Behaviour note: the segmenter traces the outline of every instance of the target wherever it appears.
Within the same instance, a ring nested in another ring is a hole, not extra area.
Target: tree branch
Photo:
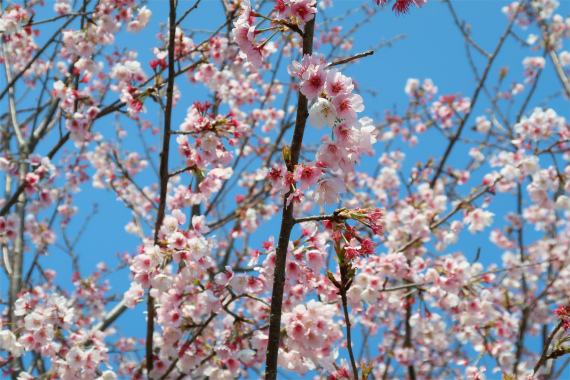
[[[361,58],[374,54],[374,50],[369,50],[365,52],[357,54],[353,56],[333,62],[327,65],[327,68],[351,62],[352,61]]]
[[[169,176],[168,169],[168,162],[170,147],[170,135],[172,115],[175,65],[175,42],[176,20],[176,12],[177,0],[170,0],[169,5],[170,9],[169,16],[168,68],[168,74],[166,96],[166,104],[164,118],[163,144],[160,156],[160,195],[154,234],[154,245],[158,243],[159,232],[165,216],[166,200]],[[147,302],[147,306],[146,356],[146,363],[147,375],[150,380],[150,374],[153,368],[153,344],[154,322],[155,311],[154,300],[150,293],[150,288]]]
[[[537,373],[541,366],[543,365],[547,358],[547,355],[548,349],[554,337],[561,328],[564,322],[562,319],[558,324],[553,330],[548,337],[544,345],[543,350],[543,351],[539,360],[535,366],[533,370],[533,376]]]
[[[286,200],[290,192],[284,196],[283,203],[282,223],[276,250],[276,257],[271,304],[268,344],[267,348],[265,378],[267,380],[276,380],[277,376],[278,357],[281,331],[281,321],[283,297],[285,281],[286,258],[290,235],[295,222],[293,215],[293,204],[287,205]],[[299,91],[295,129],[291,145],[291,165],[295,166],[298,162],[307,118],[308,118],[308,102],[306,97]],[[303,43],[303,55],[312,55],[314,27],[315,19],[313,18],[304,26]]]
[[[518,13],[524,0],[519,0],[517,11],[510,21],[505,31],[501,37],[494,51],[489,58],[486,66],[472,98],[470,109],[461,120],[460,124],[457,131],[453,136],[446,150],[433,178],[430,183],[430,187],[433,188],[440,174],[441,174],[447,160],[455,144],[458,140],[465,125],[473,109],[479,94],[485,82],[493,62],[497,56],[516,19]]]

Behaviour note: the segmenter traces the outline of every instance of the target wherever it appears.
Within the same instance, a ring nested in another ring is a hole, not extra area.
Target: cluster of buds
[[[570,329],[570,305],[568,306],[559,306],[558,309],[554,310],[554,314],[555,312],[557,314],[557,318],[561,320],[562,322],[562,327],[565,331],[569,331]]]
[[[327,380],[349,380],[353,379],[353,375],[348,368],[338,366],[335,371],[330,373],[327,377]],[[374,364],[365,364],[363,361],[360,365],[362,373],[361,378],[366,380],[374,367]]]
[[[359,236],[357,228],[348,224],[349,219],[355,220],[371,230],[373,234],[379,236],[383,235],[384,230],[380,222],[384,215],[384,210],[380,208],[371,209],[365,208],[348,209],[342,208],[334,212],[331,219],[324,221],[325,227],[332,232],[332,236],[335,243],[335,248],[339,262],[344,260],[350,262],[359,257],[365,257],[374,253],[375,243],[370,239]]]
[[[332,231],[332,237],[335,243],[334,247],[341,277],[340,282],[336,280],[331,272],[327,270],[327,276],[336,288],[338,288],[340,294],[344,293],[349,290],[356,272],[356,268],[352,264],[358,257],[365,257],[374,253],[375,247],[375,243],[369,238],[364,238],[360,236],[357,228],[348,224],[349,219],[357,221],[366,227],[371,229],[374,235],[381,235],[384,231],[380,221],[384,215],[384,210],[379,208],[372,209],[364,208],[349,209],[343,208],[337,210],[333,213],[332,217],[324,222],[326,228]]]
[[[557,314],[557,318],[560,319],[560,325],[564,332],[556,342],[551,353],[547,355],[547,359],[555,359],[567,354],[570,354],[570,346],[564,344],[570,342],[570,306],[563,306],[561,305],[553,312]]]

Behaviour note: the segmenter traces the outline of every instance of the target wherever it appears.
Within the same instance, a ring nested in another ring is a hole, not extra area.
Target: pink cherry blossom
[[[315,188],[313,195],[313,199],[317,205],[322,206],[326,203],[327,205],[331,206],[336,203],[341,199],[340,194],[346,192],[346,185],[338,178],[333,178],[331,179],[325,179],[320,181]]]
[[[303,73],[301,77],[302,78],[300,91],[304,95],[309,99],[312,99],[320,95],[324,89],[327,78],[327,74],[324,70],[324,65],[319,65],[315,66],[311,64]]]
[[[364,109],[363,100],[361,96],[357,94],[342,94],[336,97],[331,101],[336,110],[339,117],[343,119],[355,119],[357,116],[357,112],[362,112]]]

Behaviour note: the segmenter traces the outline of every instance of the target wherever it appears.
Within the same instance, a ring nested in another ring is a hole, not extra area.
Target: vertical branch
[[[405,330],[404,347],[412,348],[411,333],[411,328],[410,321],[412,313],[412,295],[408,294],[406,297],[406,311]],[[413,364],[408,367],[408,372],[410,380],[416,380],[416,376],[415,371]]]
[[[9,87],[8,92],[9,112],[14,133],[16,138],[17,144],[20,149],[25,145],[25,141],[19,124],[17,119],[16,100],[15,102],[14,87]],[[5,71],[6,79],[9,84],[13,80],[8,54],[5,46],[3,46],[4,57]]]
[[[168,161],[170,145],[170,136],[172,113],[173,94],[175,71],[175,42],[176,20],[176,12],[177,0],[170,0],[169,27],[168,58],[168,74],[166,96],[166,103],[164,117],[164,123],[163,144],[160,156],[160,167],[159,171],[160,177],[160,196],[154,234],[154,244],[158,244],[158,236],[165,214],[167,186],[169,178],[168,167]],[[147,323],[146,346],[146,363],[147,375],[150,379],[150,373],[153,368],[153,343],[154,321],[155,312],[154,305],[154,300],[149,291],[147,306]]]
[[[19,230],[14,244],[10,263],[12,271],[9,275],[9,306],[8,319],[9,323],[13,323],[17,320],[14,310],[14,306],[22,285],[23,259],[25,243],[24,238],[25,210],[27,199],[26,194],[22,191],[13,198],[16,204],[15,213],[19,219]],[[18,188],[25,188],[26,183],[25,176],[29,169],[29,164],[25,162],[29,151],[17,118],[17,113],[14,87],[10,86],[3,90],[8,93],[8,112],[10,116],[11,125],[16,139],[19,158],[18,171],[19,177],[18,184]],[[7,83],[15,82],[9,62],[7,50],[3,44],[5,72]],[[12,369],[11,378],[16,380],[23,369],[23,359],[19,358],[11,362]],[[17,329],[16,324],[12,324],[11,330]],[[11,174],[7,172],[7,177]]]
[[[286,258],[290,235],[295,222],[293,216],[293,202],[287,206],[286,200],[289,193],[284,196],[283,205],[282,222],[276,250],[276,257],[270,315],[268,346],[267,345],[265,380],[275,380],[277,377],[277,368],[280,340],[282,308],[285,279]],[[298,100],[296,122],[291,145],[291,165],[294,166],[298,163],[304,132],[306,121],[308,117],[308,102],[306,97],[298,91]],[[314,18],[304,26],[303,45],[303,55],[308,54],[312,54],[314,25]]]
[[[522,308],[521,323],[520,323],[516,345],[515,361],[513,365],[513,372],[516,376],[518,366],[522,357],[522,352],[524,344],[525,333],[527,329],[527,320],[529,316],[529,308],[527,304],[528,296],[528,288],[525,276],[525,272],[521,270],[521,279],[523,294],[524,298]],[[523,264],[525,259],[523,247],[523,225],[517,230],[518,242],[520,253],[520,260]],[[520,183],[517,186],[517,211],[518,215],[522,215],[522,189]]]
[[[24,248],[25,244],[24,239],[25,207],[27,200],[26,193],[21,193],[18,197],[15,209],[15,213],[19,219],[19,227],[18,234],[14,243],[13,251],[11,257],[12,274],[10,275],[9,292],[9,312],[8,319],[12,332],[19,328],[16,322],[18,318],[14,313],[14,306],[21,288],[22,282],[23,260]],[[23,363],[21,357],[11,362],[13,372],[11,376],[14,380],[18,378],[20,373],[23,369]],[[27,172],[27,164],[23,163],[24,158],[21,158],[20,167],[21,173],[20,181],[23,181],[23,173]]]
[[[341,277],[340,291],[345,319],[346,324],[347,342],[347,347],[353,371],[354,380],[358,380],[358,369],[354,357],[352,349],[351,334],[351,325],[349,317],[347,302],[347,298],[346,294],[348,289],[350,285],[347,271],[348,269],[346,262],[340,265]]]

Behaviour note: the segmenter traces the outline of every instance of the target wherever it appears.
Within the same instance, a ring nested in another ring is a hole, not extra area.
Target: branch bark
[[[548,337],[544,345],[543,350],[543,351],[539,360],[535,366],[533,370],[533,376],[537,373],[541,366],[543,365],[547,358],[547,355],[548,349],[554,337],[558,332],[561,328],[563,324],[563,321],[560,321],[557,326],[556,326]]]
[[[169,32],[168,55],[168,75],[166,95],[166,103],[164,121],[163,144],[160,156],[160,167],[159,171],[160,177],[160,195],[157,216],[154,230],[154,244],[158,244],[158,235],[164,219],[166,204],[166,197],[169,177],[168,166],[168,162],[170,146],[170,135],[172,115],[175,63],[175,42],[176,20],[176,12],[177,0],[170,0],[169,5],[170,9],[169,14]],[[153,343],[154,323],[155,309],[154,300],[150,293],[150,288],[147,303],[147,321],[146,344],[146,363],[147,375],[150,380],[150,374],[153,368]]]
[[[290,235],[295,222],[293,215],[293,202],[287,206],[286,200],[289,193],[284,196],[283,205],[282,222],[276,252],[276,260],[274,274],[273,289],[271,301],[268,346],[267,345],[265,380],[275,380],[277,376],[278,355],[280,342],[282,308],[285,280],[286,258]],[[306,97],[299,92],[295,127],[291,145],[291,165],[296,165],[298,163],[305,127],[308,116],[308,102]],[[304,27],[303,40],[303,55],[312,55],[314,27],[315,21],[313,17]]]

